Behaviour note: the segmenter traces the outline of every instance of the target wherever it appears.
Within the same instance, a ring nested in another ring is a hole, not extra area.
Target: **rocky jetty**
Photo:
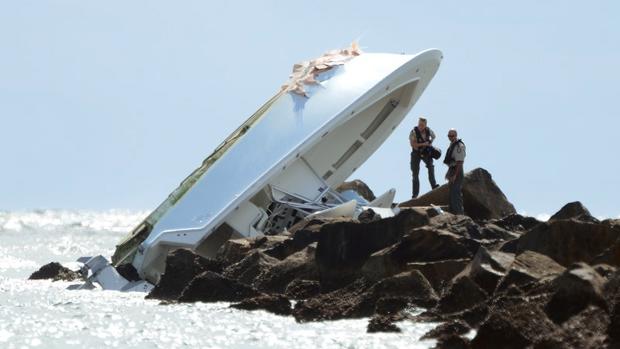
[[[620,342],[620,220],[598,220],[579,202],[566,204],[547,223],[519,215],[486,170],[477,169],[465,175],[464,188],[465,215],[439,214],[428,205],[445,205],[447,188],[441,187],[417,199],[400,204],[400,213],[392,218],[359,220],[346,218],[302,220],[290,229],[288,234],[231,240],[222,246],[214,260],[203,258],[188,250],[174,250],[169,253],[165,273],[148,297],[173,302],[232,302],[231,307],[248,310],[262,309],[283,316],[292,316],[300,322],[369,317],[368,332],[398,332],[400,321],[441,322],[439,326],[423,337],[437,339],[437,348],[619,348]],[[359,190],[370,199],[371,190],[358,180],[340,187]],[[465,336],[473,330],[477,334],[470,340]],[[413,308],[424,310],[414,317]]]
[[[261,309],[285,316],[291,315],[300,322],[369,317],[368,332],[399,332],[398,321],[438,321],[443,323],[423,337],[437,339],[437,348],[560,348],[577,347],[590,348],[615,347],[620,339],[620,270],[620,221],[597,221],[579,201],[563,206],[547,223],[519,215],[486,170],[477,169],[465,175],[464,200],[466,215],[439,214],[428,205],[446,205],[447,188],[441,187],[417,199],[400,204],[401,212],[394,217],[385,219],[316,219],[298,222],[285,236],[268,236],[228,241],[220,250],[216,261],[207,261],[187,250],[170,252],[166,272],[149,297],[182,301],[231,301],[232,307],[249,310]],[[372,192],[362,181],[342,185],[341,190],[356,189],[366,198]],[[421,315],[411,316],[411,308],[426,309]],[[477,332],[472,341],[464,336],[472,330]]]

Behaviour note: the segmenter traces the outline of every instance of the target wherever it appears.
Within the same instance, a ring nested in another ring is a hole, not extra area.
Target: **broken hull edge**
[[[332,188],[340,184],[364,162],[383,142],[409,112],[436,72],[441,58],[441,52],[432,49],[414,57],[376,85],[330,120],[311,137],[302,142],[285,157],[248,187],[223,210],[214,215],[220,219],[213,219],[209,224],[195,228],[161,231],[146,244],[141,244],[133,262],[140,275],[155,284],[163,271],[167,249],[177,247],[185,247],[201,251],[201,246],[223,222],[234,222],[236,213],[249,203],[256,194],[264,190],[269,185],[281,185],[294,192],[319,192],[326,185]],[[394,98],[398,98],[398,104],[371,134],[362,135],[370,126],[387,103]],[[340,161],[355,142],[361,142],[344,160]],[[238,236],[252,236],[251,231],[242,231]],[[333,156],[321,161],[328,149]]]

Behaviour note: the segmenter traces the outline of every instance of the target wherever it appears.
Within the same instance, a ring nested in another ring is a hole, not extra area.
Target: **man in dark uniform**
[[[450,129],[448,133],[448,137],[451,143],[445,155],[444,163],[449,166],[449,168],[446,174],[446,178],[449,182],[449,211],[454,214],[464,214],[464,211],[462,195],[462,185],[464,176],[463,165],[466,153],[466,148],[464,143],[458,138],[457,129]]]
[[[419,193],[419,178],[420,160],[423,160],[428,170],[429,181],[432,189],[438,187],[435,178],[433,160],[429,150],[432,143],[435,138],[435,134],[431,129],[427,127],[427,120],[420,116],[417,126],[411,131],[409,136],[410,144],[412,148],[410,164],[412,175],[412,198],[416,198]]]

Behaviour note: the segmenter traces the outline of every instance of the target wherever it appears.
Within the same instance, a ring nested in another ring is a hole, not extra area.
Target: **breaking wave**
[[[84,229],[100,231],[127,232],[147,216],[148,211],[138,211],[114,209],[102,211],[80,210],[55,210],[48,209],[44,210],[22,211],[0,211],[0,233],[4,231],[20,231],[37,230],[54,231],[60,229],[67,229],[71,230],[80,229]]]

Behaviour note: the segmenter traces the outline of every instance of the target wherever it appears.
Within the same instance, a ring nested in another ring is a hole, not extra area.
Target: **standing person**
[[[463,165],[466,154],[466,148],[461,139],[457,138],[457,130],[453,128],[449,130],[448,137],[450,141],[450,145],[445,156],[444,163],[449,166],[449,168],[446,174],[446,178],[449,182],[449,211],[454,214],[464,214],[464,211],[462,195],[462,185],[464,176]]]
[[[428,170],[429,181],[432,189],[434,189],[438,186],[435,179],[433,159],[430,153],[430,146],[435,138],[435,134],[431,129],[427,127],[427,120],[420,116],[417,126],[411,131],[409,136],[410,144],[412,148],[410,164],[412,175],[412,198],[416,198],[419,193],[419,178],[420,160],[423,160]]]

